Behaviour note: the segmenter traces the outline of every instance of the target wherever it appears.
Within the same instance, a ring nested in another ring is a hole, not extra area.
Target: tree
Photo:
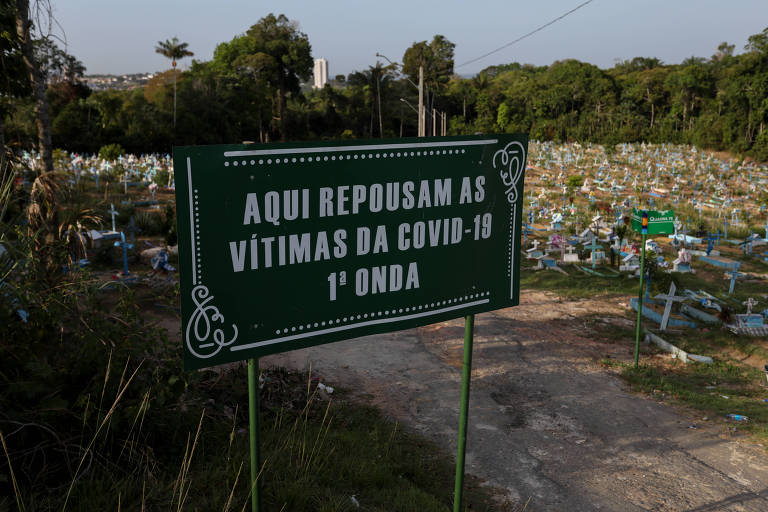
[[[245,36],[247,46],[251,54],[256,54],[260,72],[273,87],[277,89],[281,141],[287,140],[286,96],[289,92],[298,93],[300,89],[300,80],[308,80],[312,70],[313,62],[311,54],[311,48],[307,35],[300,31],[296,22],[290,20],[284,15],[276,16],[270,13],[249,29]]]
[[[30,85],[28,81],[24,61],[22,57],[22,50],[21,43],[14,28],[16,16],[13,2],[5,0],[0,4],[0,76],[4,77],[0,83],[0,176],[2,176],[5,169],[4,163],[6,154],[5,141],[5,119],[11,108],[13,99],[28,95],[30,91]]]
[[[435,107],[435,98],[438,92],[446,88],[453,73],[455,44],[440,34],[434,36],[431,42],[423,41],[413,43],[405,52],[403,56],[403,72],[414,82],[418,80],[419,68],[423,67],[425,83],[428,89],[425,98],[425,103],[429,111]]]
[[[51,133],[51,125],[46,94],[46,82],[36,59],[31,29],[32,25],[30,18],[29,0],[16,0],[16,35],[18,39],[22,57],[32,91],[35,103],[34,107],[37,127],[39,150],[42,157],[45,172],[53,171],[53,163]]]
[[[751,35],[748,39],[747,45],[745,45],[745,49],[749,52],[764,53],[768,53],[768,27],[758,34]]]
[[[176,123],[176,61],[188,56],[192,56],[195,54],[188,50],[188,43],[179,41],[177,37],[173,37],[173,40],[158,41],[158,46],[155,47],[155,52],[161,54],[167,58],[171,59],[173,68],[174,88],[173,125],[175,129]]]

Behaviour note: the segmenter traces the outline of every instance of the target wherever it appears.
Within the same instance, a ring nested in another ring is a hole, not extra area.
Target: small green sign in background
[[[520,234],[527,137],[523,135],[480,136],[358,141],[338,143],[202,146],[174,148],[182,304],[182,330],[187,370],[371,334],[409,328],[518,304]]]
[[[669,234],[674,232],[674,211],[670,210],[658,211],[633,209],[632,220],[632,229],[636,232],[643,233],[642,224],[643,212],[647,213],[648,217],[648,225],[646,234],[650,235],[663,234]]]

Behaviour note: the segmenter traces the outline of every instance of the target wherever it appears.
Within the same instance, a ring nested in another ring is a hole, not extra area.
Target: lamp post
[[[418,115],[418,136],[422,137],[426,136],[426,130],[425,126],[426,122],[426,115],[423,98],[423,66],[419,66],[419,84],[417,85],[406,76],[406,80],[419,90],[419,104],[417,113]],[[375,56],[381,57],[388,61],[391,65],[399,66],[399,64],[392,61],[384,55],[377,52]]]
[[[444,136],[446,135],[446,121],[447,117],[445,112],[441,112],[436,110],[437,109],[432,109],[431,112],[434,120],[437,115],[441,121],[441,135]],[[404,98],[400,98],[400,101],[407,105],[419,115],[419,111],[413,106]],[[437,130],[436,125],[433,121],[433,135],[437,135]]]

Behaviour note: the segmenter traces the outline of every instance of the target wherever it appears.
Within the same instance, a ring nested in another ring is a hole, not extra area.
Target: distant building
[[[319,58],[314,60],[314,88],[323,88],[328,80],[328,65],[327,60],[323,58]]]

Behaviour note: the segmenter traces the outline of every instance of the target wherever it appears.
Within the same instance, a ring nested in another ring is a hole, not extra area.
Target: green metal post
[[[462,501],[466,445],[468,416],[468,407],[470,386],[473,340],[474,315],[469,315],[465,317],[465,331],[462,373],[462,392],[461,396],[458,447],[456,470],[454,500],[453,512],[460,512]]]
[[[252,508],[252,512],[259,512],[260,508],[260,484],[256,481],[260,466],[260,425],[259,402],[259,389],[257,385],[259,369],[258,362],[258,358],[252,358],[248,360],[248,380],[249,402],[249,424],[251,475],[251,481],[252,491],[251,496]]]
[[[641,258],[640,265],[640,282],[638,298],[638,309],[636,329],[635,352],[635,368],[639,368],[639,345],[641,329],[641,325],[643,302],[644,269],[644,260],[645,252],[646,236],[644,233],[642,236]]]

